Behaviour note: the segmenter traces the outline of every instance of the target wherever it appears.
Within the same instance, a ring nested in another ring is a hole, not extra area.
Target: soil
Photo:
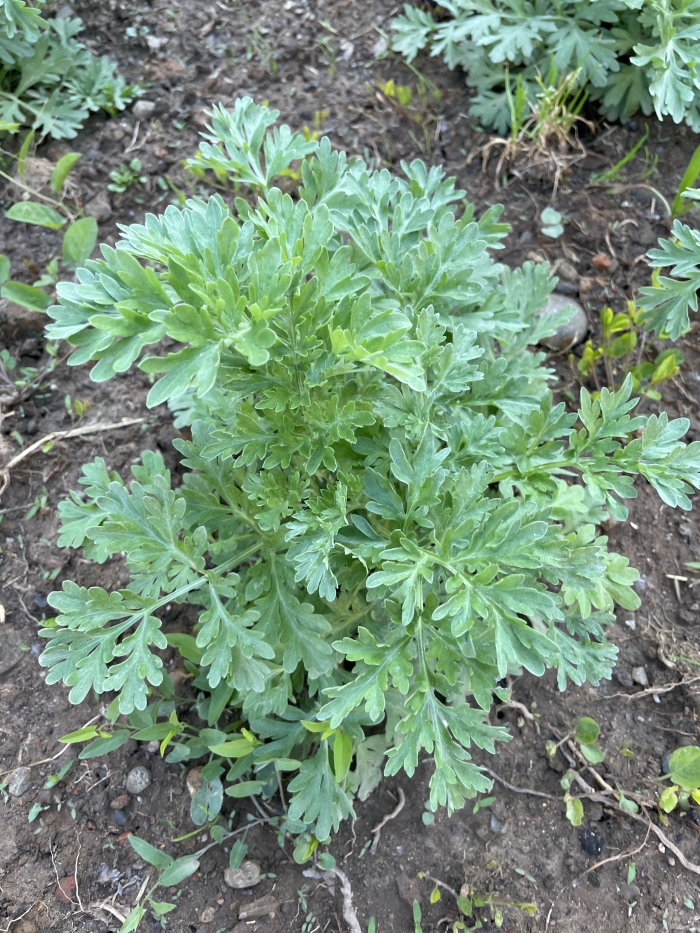
[[[54,161],[71,148],[83,154],[74,174],[80,201],[100,216],[100,240],[114,244],[120,224],[141,220],[146,210],[160,211],[181,192],[210,191],[185,172],[181,161],[195,151],[208,106],[247,94],[270,103],[294,129],[318,125],[337,147],[398,171],[400,160],[422,158],[456,176],[479,212],[502,202],[511,230],[500,258],[511,265],[547,259],[561,272],[560,291],[581,298],[592,328],[604,302],[621,311],[649,279],[643,255],[670,228],[661,195],[670,201],[696,142],[687,128],[649,120],[649,137],[636,159],[605,188],[591,183],[592,172],[608,168],[630,150],[646,127],[642,119],[580,133],[589,156],[564,179],[554,199],[550,180],[523,175],[499,191],[494,178],[495,156],[484,173],[478,150],[487,140],[467,115],[468,95],[461,77],[430,58],[416,61],[428,94],[421,103],[416,74],[387,52],[383,36],[398,7],[390,0],[269,0],[203,3],[198,0],[77,0],[88,46],[113,57],[128,80],[138,81],[154,106],[149,118],[93,116],[76,140],[43,145],[37,155]],[[645,825],[597,803],[586,803],[584,822],[576,829],[565,818],[560,779],[568,766],[564,748],[549,758],[544,742],[562,738],[584,714],[599,721],[605,761],[596,768],[605,782],[632,792],[650,792],[663,770],[662,757],[680,745],[698,743],[700,684],[697,673],[700,583],[683,565],[700,556],[700,519],[668,508],[641,482],[626,525],[609,524],[610,544],[640,569],[641,610],[620,613],[610,636],[621,652],[613,681],[558,693],[554,677],[520,677],[512,683],[515,704],[492,709],[491,719],[508,725],[513,739],[493,756],[475,756],[518,792],[495,781],[493,804],[422,822],[431,764],[422,763],[415,777],[385,780],[334,838],[329,849],[348,878],[363,932],[373,916],[381,933],[413,930],[412,902],[421,901],[425,933],[458,918],[453,892],[466,885],[501,905],[504,931],[692,931],[700,904],[699,879]],[[49,686],[37,661],[47,594],[67,579],[113,587],[125,578],[118,560],[99,568],[57,545],[56,504],[75,487],[81,463],[103,455],[110,469],[126,471],[144,448],[159,450],[175,469],[174,427],[166,412],[145,409],[146,381],[136,372],[96,386],[85,367],[69,368],[61,361],[39,390],[3,414],[3,458],[46,434],[93,421],[142,421],[60,441],[18,464],[2,500],[0,655],[0,781],[19,766],[30,766],[31,787],[0,802],[0,931],[116,931],[150,874],[126,840],[130,832],[184,855],[201,844],[193,834],[184,771],[134,742],[103,758],[79,762],[76,746],[62,747],[56,739],[100,714],[99,703],[71,706],[62,685]],[[266,875],[255,888],[236,891],[223,885],[227,854],[215,846],[202,859],[199,871],[181,887],[167,928],[178,933],[346,931],[340,882],[293,862],[270,826],[260,822],[247,833],[249,853]],[[0,230],[14,278],[32,281],[59,249],[59,235],[2,220]],[[700,349],[697,329],[680,343],[686,359],[680,378],[666,385],[660,407],[690,420],[689,439],[700,439]],[[38,315],[6,316],[1,341],[26,366],[45,366],[47,356]],[[672,815],[661,830],[692,864],[700,862],[700,814]],[[148,181],[121,194],[106,191],[110,172],[136,156]],[[538,215],[551,203],[569,218],[562,238],[543,236]],[[126,776],[137,764],[148,767],[153,783],[139,796],[124,795]],[[248,903],[271,894],[279,905],[274,913],[250,922],[238,918]],[[388,79],[415,89],[411,106],[398,107],[378,89]],[[557,357],[558,392],[577,390],[572,368]],[[406,805],[384,826],[375,854],[369,847],[374,826],[395,809],[401,791]],[[45,780],[75,758],[60,784],[45,790]],[[498,922],[486,907],[478,913],[485,931]],[[602,252],[610,261],[605,272],[590,260]],[[5,210],[16,197],[10,187],[1,194]],[[160,922],[146,917],[141,930],[160,929]],[[79,420],[74,400],[90,408]],[[529,902],[538,908],[533,917],[519,905]],[[246,806],[241,806],[236,823],[245,826]]]

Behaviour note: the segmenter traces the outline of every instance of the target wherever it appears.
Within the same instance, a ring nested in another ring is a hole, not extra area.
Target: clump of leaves
[[[545,741],[545,749],[549,757],[554,757],[561,746],[566,743],[573,748],[572,741],[576,743],[583,758],[591,764],[601,763],[605,756],[597,744],[600,731],[599,724],[590,717],[581,717],[578,721],[574,733],[570,732],[557,742],[550,740]],[[561,780],[561,786],[565,791],[564,800],[566,817],[574,827],[580,826],[583,820],[584,812],[583,804],[580,798],[572,796],[569,792],[576,774],[569,769]]]
[[[231,113],[218,106],[195,166],[250,188],[256,201],[236,200],[233,212],[217,194],[124,228],[121,242],[77,271],[77,281],[59,284],[49,335],[73,343],[72,364],[93,362],[92,379],[105,381],[137,364],[153,379],[148,406],[169,402],[192,439],[176,441],[185,477],[175,489],[161,456],[146,450],[128,482],[99,458],[84,468],[81,492],[62,502],[60,546],[80,548],[98,564],[123,551],[132,579],[118,592],[66,582],[49,600],[60,615],[45,625],[47,681],[65,681],[76,704],[92,692],[114,691],[105,732],[87,747],[103,753],[129,739],[158,740],[167,761],[203,761],[203,823],[215,819],[224,796],[273,795],[286,778],[286,830],[299,834],[295,858],[307,859],[385,774],[414,773],[420,758],[433,757],[429,807],[459,808],[491,785],[469,754],[473,745],[490,751],[509,734],[488,722],[487,713],[508,672],[557,670],[559,687],[609,677],[617,652],[604,638],[616,604],[635,610],[634,571],[595,528],[606,512],[623,521],[637,475],[647,478],[667,505],[689,510],[692,487],[700,487],[700,443],[682,444],[688,420],[635,415],[631,380],[594,400],[584,388],[577,413],[553,402],[543,355],[528,351],[568,315],[540,316],[552,284],[546,264],[509,271],[491,258],[507,231],[493,208],[477,220],[452,179],[418,161],[402,165],[404,178],[368,166],[274,122],[278,114],[243,98]],[[179,653],[196,695],[194,710],[208,727],[190,724],[159,653],[169,645]],[[301,159],[298,201],[276,189],[274,179]],[[187,602],[192,609],[162,631],[170,607]]]
[[[645,336],[642,326],[642,311],[631,301],[627,302],[627,312],[616,313],[606,305],[600,312],[601,343],[597,344],[589,339],[585,344],[581,358],[577,364],[578,373],[586,377],[591,375],[599,391],[600,381],[597,369],[599,362],[603,364],[607,385],[613,389],[629,376],[632,380],[634,392],[655,400],[660,400],[662,396],[657,387],[677,375],[684,360],[682,352],[676,348],[668,348],[658,353],[653,360],[642,360]]]
[[[70,152],[61,157],[53,168],[50,179],[50,187],[53,197],[41,195],[42,201],[32,200],[20,201],[12,205],[6,213],[9,219],[58,231],[65,228],[61,248],[61,257],[54,257],[48,264],[45,273],[31,285],[9,279],[10,265],[8,258],[0,255],[0,296],[36,312],[45,312],[53,303],[53,298],[42,289],[48,286],[54,286],[59,279],[59,269],[75,270],[85,262],[94,250],[97,241],[98,227],[95,218],[80,216],[83,212],[68,205],[64,196],[69,173],[81,156],[78,152]],[[24,160],[34,137],[33,131],[27,135],[18,158],[18,178],[22,180]]]
[[[123,78],[115,74],[115,67],[107,58],[95,56],[74,38],[82,29],[81,19],[58,17],[47,21],[40,16],[44,0],[39,0],[29,7],[23,0],[0,0],[0,131],[17,132],[22,126],[31,126],[41,137],[74,138],[90,113],[103,109],[110,113],[123,109],[137,92],[136,86],[127,86]]]
[[[134,158],[128,164],[122,163],[119,168],[112,171],[109,176],[111,180],[107,186],[108,190],[119,193],[123,193],[131,187],[137,184],[146,184],[148,180],[147,177],[141,174],[142,164],[138,158]]]
[[[659,249],[650,250],[648,254],[649,265],[655,270],[651,285],[640,289],[639,305],[642,311],[641,319],[645,326],[661,337],[668,337],[675,340],[690,329],[689,311],[697,312],[700,286],[700,232],[676,219],[673,225],[672,238],[659,240]],[[677,197],[694,201],[700,201],[700,189],[689,188],[681,191]],[[658,270],[668,268],[669,275],[661,275]]]
[[[441,0],[440,7],[450,15],[436,19],[430,12],[418,6],[405,5],[403,14],[393,21],[393,48],[412,62],[419,50],[429,48],[431,55],[442,55],[450,68],[460,67],[465,71],[468,85],[476,89],[470,111],[484,126],[494,127],[503,134],[510,124],[511,115],[507,97],[508,75],[519,75],[529,100],[535,103],[538,74],[546,74],[552,62],[560,74],[580,73],[581,86],[587,84],[591,99],[598,102],[601,111],[609,120],[626,119],[639,110],[648,115],[655,111],[659,119],[669,114],[677,124],[684,120],[696,132],[700,130],[700,91],[695,71],[696,35],[700,21],[700,4],[694,0],[681,4],[670,0],[609,0],[604,5],[594,0],[542,0],[534,5],[513,0]]]
[[[540,219],[542,233],[551,238],[556,239],[563,235],[566,218],[558,211],[548,206],[541,212]]]
[[[671,785],[666,787],[661,794],[659,800],[659,808],[667,813],[672,812],[678,805],[683,809],[688,809],[691,800],[700,805],[700,747],[694,746],[685,746],[675,750],[670,756],[668,768]]]
[[[471,929],[480,929],[483,925],[482,920],[489,921],[498,928],[503,927],[504,917],[503,907],[522,911],[527,917],[534,917],[537,913],[537,904],[530,902],[522,902],[498,895],[493,892],[485,893],[466,883],[464,883],[457,898],[457,904],[461,915],[471,923],[475,922],[474,926],[467,926],[463,920],[456,921],[453,927],[453,933],[464,933]]]

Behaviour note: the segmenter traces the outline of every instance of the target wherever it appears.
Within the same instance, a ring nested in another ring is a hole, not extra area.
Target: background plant
[[[22,0],[0,0],[0,132],[17,132],[22,126],[29,126],[37,131],[40,137],[73,138],[90,113],[103,109],[110,113],[123,109],[133,97],[137,89],[127,85],[108,58],[95,56],[74,38],[82,28],[81,19],[64,17],[45,20],[40,14],[45,0],[37,0],[31,7]]]
[[[510,133],[507,138],[495,137],[489,140],[482,149],[482,162],[485,169],[491,150],[498,147],[502,149],[496,168],[496,177],[500,178],[505,167],[518,176],[526,173],[553,179],[553,197],[563,175],[576,163],[586,157],[586,152],[575,131],[578,123],[583,123],[593,130],[592,124],[579,115],[588,94],[579,82],[580,69],[567,75],[559,75],[552,63],[546,80],[536,75],[535,101],[528,99],[528,89],[520,73],[512,83],[509,73],[506,74],[506,97],[510,114]]]
[[[659,249],[650,250],[648,254],[649,265],[655,270],[651,285],[640,289],[639,305],[642,311],[641,322],[658,336],[667,336],[674,340],[690,329],[689,312],[696,313],[698,308],[698,291],[700,287],[700,232],[676,219],[673,225],[671,238],[659,240]],[[679,192],[678,198],[700,201],[700,190],[689,188]],[[670,271],[668,275],[661,275],[658,270],[666,268]]]
[[[393,48],[412,62],[419,50],[427,47],[432,55],[442,55],[450,68],[462,67],[469,85],[477,90],[470,111],[481,124],[505,133],[511,120],[506,91],[508,75],[519,77],[530,101],[535,102],[537,76],[547,74],[552,62],[560,74],[579,73],[581,82],[607,119],[626,119],[639,110],[648,115],[655,111],[660,119],[669,114],[677,124],[684,120],[695,132],[700,131],[700,78],[695,67],[697,38],[700,27],[700,0],[610,0],[603,4],[594,0],[540,0],[524,3],[517,0],[441,0],[440,7],[450,15],[439,20],[421,7],[406,5],[403,14],[394,20]]]
[[[672,812],[678,806],[685,810],[690,806],[691,799],[695,804],[700,804],[700,747],[694,746],[685,746],[675,750],[670,756],[668,765],[669,773],[666,777],[670,779],[671,784],[664,789],[659,798],[659,808],[667,813]]]
[[[141,174],[142,164],[138,158],[134,158],[128,164],[122,163],[119,168],[110,172],[110,182],[107,186],[108,190],[119,193],[123,193],[135,184],[146,184],[148,178]]]
[[[37,312],[45,312],[54,299],[42,289],[48,286],[53,287],[58,280],[60,268],[74,270],[83,264],[93,252],[97,241],[98,227],[94,218],[81,216],[82,211],[69,205],[65,196],[69,173],[80,157],[80,153],[74,152],[67,153],[58,160],[51,174],[49,185],[52,196],[34,192],[24,184],[23,166],[34,135],[33,131],[25,138],[17,160],[17,179],[2,172],[3,176],[23,189],[26,197],[33,195],[43,200],[25,200],[16,202],[6,212],[6,216],[11,220],[56,230],[66,228],[62,238],[61,257],[52,258],[41,278],[31,285],[9,279],[10,263],[6,256],[0,256],[0,296]]]
[[[509,271],[490,256],[507,232],[494,208],[477,220],[462,193],[438,168],[403,164],[404,179],[366,165],[274,122],[277,114],[244,98],[229,112],[218,106],[193,167],[251,188],[255,203],[238,198],[233,213],[218,194],[124,229],[123,241],[77,271],[77,282],[60,284],[48,334],[74,344],[73,365],[94,361],[92,377],[102,382],[136,364],[153,377],[149,406],[170,402],[192,439],[176,441],[185,475],[175,490],[161,457],[146,450],[129,484],[98,459],[83,469],[82,492],[62,502],[60,546],[80,547],[98,564],[123,551],[132,577],[127,587],[115,592],[68,582],[49,599],[60,615],[43,629],[48,682],[65,681],[72,701],[113,690],[107,726],[81,754],[105,754],[130,738],[159,742],[168,762],[203,761],[196,823],[215,825],[225,797],[286,792],[285,831],[296,835],[295,858],[308,859],[383,774],[414,773],[420,757],[431,755],[430,808],[456,809],[491,785],[471,759],[471,745],[491,750],[508,732],[488,724],[487,711],[508,672],[557,670],[559,687],[609,676],[617,653],[603,635],[616,603],[630,610],[640,605],[632,586],[637,574],[595,529],[607,512],[624,521],[637,474],[648,479],[667,505],[690,509],[688,493],[700,485],[700,444],[682,444],[688,420],[633,416],[632,380],[594,400],[582,389],[578,414],[553,403],[542,355],[528,351],[568,315],[539,316],[553,285],[546,264]],[[192,678],[193,697],[178,697],[159,652],[174,647]],[[300,159],[301,183],[297,202],[274,187],[274,180]],[[163,630],[169,604],[189,604],[191,620]],[[163,356],[158,351],[164,337],[181,346]]]
[[[577,364],[577,371],[584,376],[591,376],[599,390],[601,384],[596,370],[599,363],[603,364],[607,386],[614,389],[629,376],[632,380],[633,392],[658,401],[662,397],[658,386],[677,375],[684,360],[682,352],[677,348],[667,348],[658,353],[653,360],[643,359],[646,335],[642,325],[642,312],[632,301],[628,301],[627,312],[616,313],[607,305],[600,311],[600,344],[589,339],[586,343],[581,358]]]

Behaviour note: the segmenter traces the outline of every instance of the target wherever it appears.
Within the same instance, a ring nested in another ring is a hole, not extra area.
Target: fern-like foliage
[[[616,604],[632,611],[640,604],[631,586],[638,575],[596,529],[608,512],[623,521],[637,476],[646,477],[667,504],[688,510],[691,488],[700,486],[700,444],[682,444],[688,421],[635,415],[630,382],[593,400],[583,389],[578,414],[553,401],[542,356],[526,348],[561,323],[538,315],[554,283],[545,265],[507,271],[490,257],[506,233],[495,208],[479,219],[441,170],[414,161],[399,178],[283,128],[269,130],[277,115],[245,98],[230,112],[215,108],[212,130],[192,166],[251,186],[257,202],[195,199],[123,230],[123,240],[77,271],[77,282],[60,284],[48,335],[73,343],[72,364],[94,362],[92,377],[102,382],[137,365],[153,377],[149,406],[170,402],[192,439],[179,441],[184,481],[175,489],[160,456],[146,451],[128,483],[98,460],[84,468],[83,491],[61,503],[61,546],[78,547],[98,563],[124,552],[132,581],[117,593],[68,582],[49,599],[60,615],[42,633],[50,640],[42,657],[50,682],[65,681],[76,703],[92,692],[116,691],[110,715],[126,714],[138,738],[161,739],[171,762],[212,756],[205,779],[219,782],[224,761],[233,796],[259,791],[279,771],[299,770],[287,787],[294,831],[311,830],[322,840],[352,811],[352,794],[367,795],[381,773],[414,772],[421,757],[432,756],[431,803],[454,809],[490,784],[469,756],[472,745],[489,750],[508,733],[489,724],[486,715],[508,672],[557,670],[559,687],[609,677],[617,652],[603,637]],[[211,726],[197,734],[176,719],[172,686],[158,654],[167,643],[178,648],[195,677],[199,713]],[[167,607],[185,602],[195,609],[192,621],[165,636],[161,625]],[[274,187],[274,178],[301,158],[301,186],[296,200]],[[233,735],[225,710],[248,727]]]
[[[133,97],[137,89],[127,85],[107,58],[97,58],[74,38],[83,26],[79,19],[58,18],[46,21],[39,15],[43,0],[34,7],[27,6],[24,0],[0,0],[0,129],[12,132],[29,125],[41,137],[74,138],[91,111],[103,109],[111,113],[123,109]]]
[[[431,55],[441,55],[450,68],[461,67],[467,75],[467,83],[476,90],[470,112],[483,124],[504,133],[511,123],[506,84],[509,76],[519,75],[534,104],[537,75],[549,75],[552,65],[559,74],[577,72],[607,119],[627,119],[639,110],[646,114],[669,115],[677,124],[684,120],[696,132],[700,131],[700,78],[696,64],[700,25],[700,0],[560,0],[441,0],[440,5],[448,15],[437,22],[427,10],[406,4],[403,15],[395,18],[393,47],[411,61],[420,49],[428,48]]]
[[[641,296],[639,304],[643,311],[643,322],[659,336],[668,336],[674,340],[690,329],[689,312],[697,312],[700,287],[700,232],[676,219],[673,226],[673,238],[659,240],[659,249],[649,250],[648,263],[655,269],[669,268],[669,275],[664,276],[655,271],[651,286],[640,289]],[[693,201],[700,201],[700,189],[686,189],[681,196]]]

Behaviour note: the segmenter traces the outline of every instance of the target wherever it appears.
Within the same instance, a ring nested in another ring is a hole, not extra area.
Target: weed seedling
[[[141,174],[142,163],[138,158],[134,158],[128,164],[122,163],[119,168],[110,173],[111,182],[107,186],[108,190],[119,193],[123,193],[136,184],[144,185],[148,181],[147,177]]]
[[[596,367],[602,361],[608,386],[613,389],[628,377],[632,379],[634,390],[641,395],[654,400],[660,400],[662,396],[658,386],[675,377],[684,361],[682,352],[676,348],[669,348],[658,353],[653,360],[641,360],[647,337],[642,325],[642,310],[629,300],[626,313],[616,313],[607,305],[600,313],[601,341],[597,346],[590,338],[586,343],[581,358],[577,364],[577,370],[584,377],[591,376],[600,391],[600,382]]]
[[[669,761],[669,773],[665,778],[670,778],[671,784],[662,791],[658,802],[659,808],[665,813],[669,813],[679,806],[685,811],[689,808],[691,800],[700,805],[700,747],[694,746],[684,746],[674,751],[671,755]]]
[[[689,198],[685,194],[692,188],[700,175],[700,146],[698,146],[691,157],[682,177],[672,203],[672,215],[673,219],[680,217],[690,209],[693,205],[688,203]]]
[[[503,148],[496,169],[496,180],[501,179],[505,168],[517,176],[528,174],[553,178],[553,193],[556,193],[561,178],[575,164],[585,158],[586,152],[576,133],[577,123],[585,124],[592,132],[595,126],[579,115],[587,96],[580,69],[560,77],[552,64],[545,81],[537,74],[536,82],[537,88],[533,101],[529,101],[527,90],[519,74],[512,90],[510,76],[506,72],[506,92],[510,115],[510,137],[494,137],[481,149],[482,167],[486,170],[491,151],[498,147]]]
[[[41,289],[56,285],[61,265],[65,270],[75,270],[86,262],[96,246],[98,228],[95,219],[81,216],[82,211],[69,203],[69,173],[81,155],[71,152],[60,158],[56,164],[50,177],[50,187],[54,197],[50,197],[34,191],[24,183],[0,171],[0,175],[41,200],[23,200],[12,205],[6,214],[9,219],[58,231],[66,228],[63,236],[61,260],[55,258],[50,261],[44,274],[32,285],[9,279],[10,267],[7,257],[0,256],[0,268],[1,296],[31,310],[44,313],[53,302],[53,298]],[[16,159],[18,178],[23,178],[23,167],[34,140],[34,131],[28,134]]]
[[[28,520],[34,517],[48,505],[48,493],[46,487],[43,485],[41,494],[35,498],[33,503],[26,515],[24,519]]]
[[[543,234],[551,238],[556,239],[563,235],[564,231],[564,224],[568,221],[560,212],[552,208],[546,208],[541,212],[540,219],[541,229]]]

